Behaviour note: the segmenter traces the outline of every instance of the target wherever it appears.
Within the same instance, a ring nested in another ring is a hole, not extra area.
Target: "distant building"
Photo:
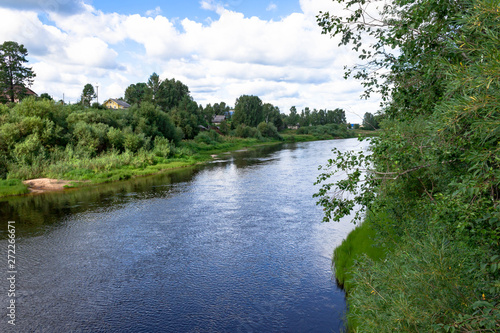
[[[20,102],[23,98],[30,97],[28,96],[38,97],[38,96],[34,91],[29,88],[19,85],[15,85],[13,91],[14,89],[14,102],[16,103]],[[10,94],[8,89],[4,89],[3,91],[0,91],[0,102],[10,102]]]
[[[109,109],[126,109],[130,107],[131,105],[122,100],[116,99],[109,99],[103,103],[104,106]]]
[[[226,116],[224,115],[215,115],[213,119],[212,118],[212,123],[215,125],[220,125],[226,118]]]

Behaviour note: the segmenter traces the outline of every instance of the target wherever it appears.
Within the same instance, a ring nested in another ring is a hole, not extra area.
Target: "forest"
[[[371,139],[371,151],[363,154],[334,151],[333,158],[324,165],[316,183],[322,185],[315,197],[325,210],[325,221],[337,221],[360,208],[354,216],[355,222],[362,222],[335,251],[334,262],[337,277],[347,290],[349,308],[347,316],[349,331],[357,332],[500,332],[500,2],[496,0],[450,1],[446,0],[374,2],[359,0],[339,1],[346,9],[345,14],[323,12],[316,18],[324,33],[339,38],[341,47],[349,46],[358,51],[360,64],[347,70],[346,75],[359,79],[364,87],[366,97],[378,91],[384,98],[379,112],[382,116],[380,135]],[[332,177],[341,171],[347,173],[347,179],[339,181]]]

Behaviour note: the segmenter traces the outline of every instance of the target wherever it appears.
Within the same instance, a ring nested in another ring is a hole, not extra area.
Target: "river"
[[[344,150],[365,150],[368,143],[349,139],[291,144],[260,148],[255,151],[227,154],[209,164],[129,181],[63,192],[0,199],[1,228],[0,267],[2,271],[0,331],[35,332],[338,332],[344,327],[343,318],[346,308],[344,292],[337,287],[331,268],[332,251],[354,226],[347,220],[337,223],[322,223],[322,208],[315,205],[313,195],[319,188],[313,185],[319,172],[317,167],[332,157],[330,150],[334,147]],[[8,245],[7,221],[15,221],[15,296],[9,297],[7,257]],[[15,327],[8,323],[7,306],[15,299]]]

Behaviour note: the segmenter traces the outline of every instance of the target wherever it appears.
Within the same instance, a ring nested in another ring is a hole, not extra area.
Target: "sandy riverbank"
[[[76,182],[71,180],[62,180],[47,178],[39,178],[37,179],[32,179],[23,181],[24,184],[28,186],[30,193],[43,193],[49,191],[59,191],[63,190],[68,186]]]

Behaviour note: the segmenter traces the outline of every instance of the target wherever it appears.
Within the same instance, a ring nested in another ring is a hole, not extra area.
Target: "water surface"
[[[364,150],[367,144],[350,139],[284,145],[225,155],[211,164],[131,181],[84,189],[0,200],[1,251],[7,253],[6,229],[8,220],[16,221],[17,268],[16,285],[16,332],[338,332],[342,329],[345,306],[344,292],[337,287],[331,271],[331,257],[333,250],[353,227],[348,221],[322,224],[322,210],[311,196],[319,189],[313,184],[319,172],[316,167],[331,157],[330,148]],[[5,310],[8,303],[6,282],[1,284],[0,302]],[[1,332],[11,329],[4,314],[0,323]],[[6,257],[1,255],[0,267],[7,275]]]

